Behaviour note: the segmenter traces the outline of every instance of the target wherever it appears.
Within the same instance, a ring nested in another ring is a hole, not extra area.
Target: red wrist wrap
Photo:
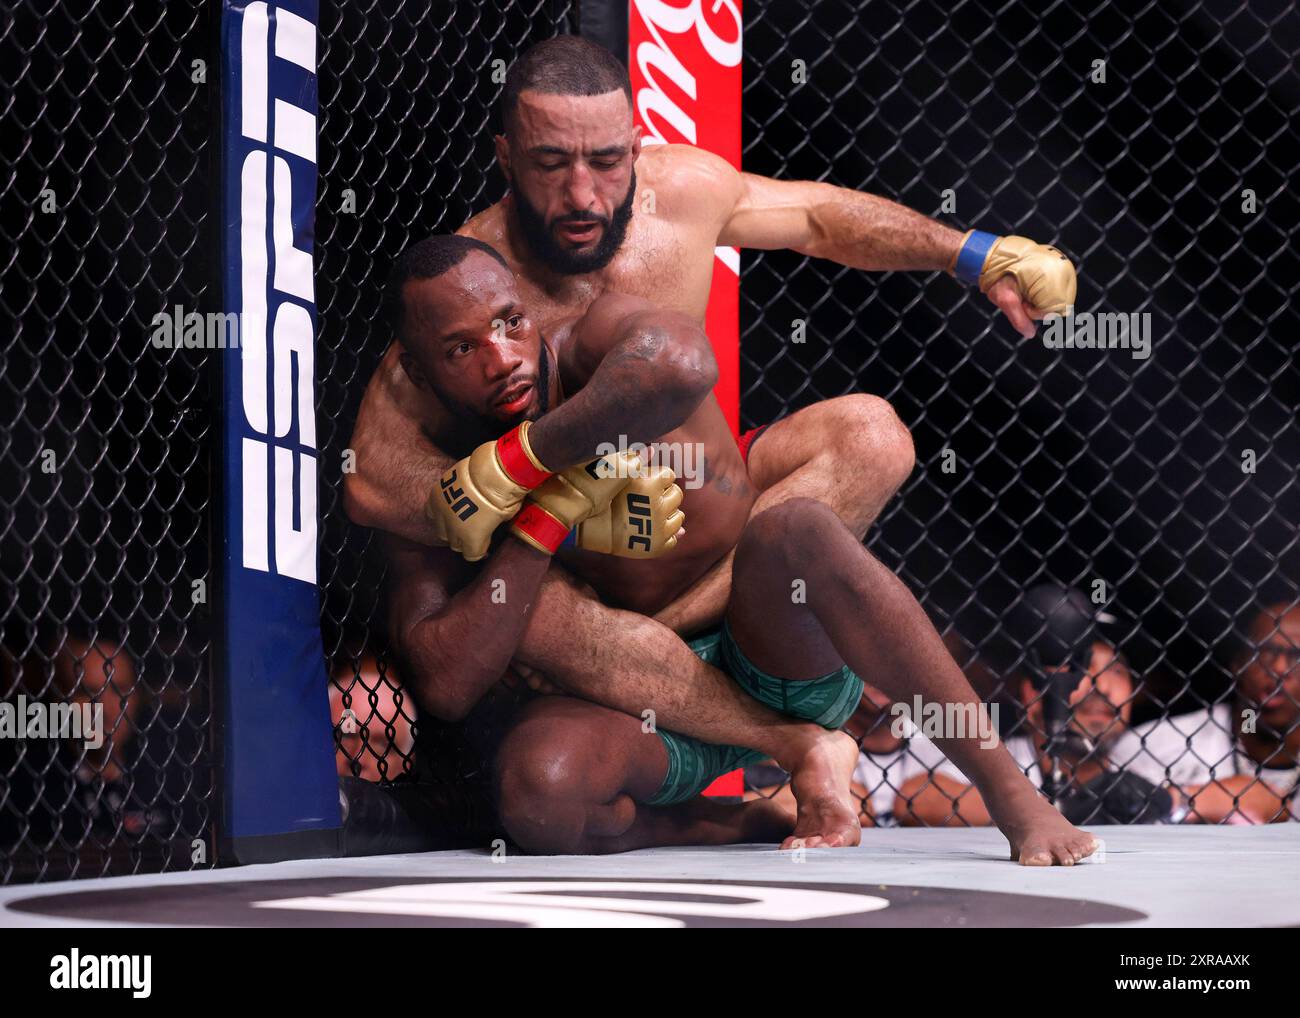
[[[527,453],[520,435],[520,427],[514,427],[497,440],[496,450],[498,459],[502,467],[509,477],[522,487],[531,490],[537,487],[553,475],[549,472],[538,468]]]
[[[536,503],[528,501],[513,520],[512,528],[530,537],[553,553],[560,547],[568,536],[569,530],[564,524]]]

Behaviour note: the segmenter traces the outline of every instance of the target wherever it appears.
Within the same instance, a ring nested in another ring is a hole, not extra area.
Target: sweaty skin
[[[734,439],[715,397],[711,393],[682,426],[659,437],[657,442],[696,447],[702,451],[702,486],[684,486],[683,510],[688,513],[688,528],[672,553],[651,561],[618,558],[575,549],[563,549],[557,557],[567,569],[590,584],[605,603],[651,616],[666,606],[738,543],[756,497]],[[563,324],[551,334],[550,345],[558,361],[564,392],[575,392],[587,384],[595,365],[575,351],[583,349],[580,333],[601,331],[624,299],[607,296],[600,307],[577,322]],[[654,366],[648,364],[645,384],[653,386]]]
[[[753,747],[774,757],[791,771],[803,828],[830,844],[852,844],[858,832],[847,789],[856,749],[849,738],[773,712],[698,657],[673,633],[639,612],[619,610],[575,589],[577,580],[545,556],[508,537],[502,528],[486,563],[471,565],[446,548],[429,548],[390,534],[386,539],[391,568],[390,618],[394,645],[405,659],[413,690],[427,709],[448,722],[465,718],[513,664],[543,670],[569,692],[622,711],[634,721],[651,709],[662,725],[688,736]],[[637,442],[654,442],[662,429],[683,431],[690,441],[711,433],[731,455],[735,447],[710,394],[717,370],[699,325],[680,313],[660,311],[635,298],[606,295],[563,333],[555,352],[543,344],[510,275],[489,256],[476,251],[439,277],[409,280],[403,288],[403,368],[419,392],[429,439],[455,459],[507,428],[522,414],[533,422],[528,441],[539,458],[558,467],[592,457],[617,420]],[[665,585],[656,580],[650,564],[631,571],[616,557],[588,556],[581,569],[613,595],[641,598],[684,585],[727,549],[718,523],[678,537],[701,546],[683,557]],[[605,756],[615,772],[604,776],[618,786],[644,774],[645,756],[613,757],[613,748]],[[706,487],[692,490],[690,507],[720,497]],[[587,712],[596,739],[598,725],[617,738],[618,729]],[[489,594],[497,582],[511,595],[498,603]],[[659,778],[667,764],[666,750],[658,748]],[[579,385],[564,398],[561,381]],[[730,530],[743,524],[743,505]],[[535,836],[533,845],[555,845]]]
[[[516,273],[521,296],[544,335],[553,335],[605,292],[637,296],[703,321],[714,268],[714,247],[732,245],[763,249],[788,248],[865,269],[944,269],[956,253],[962,234],[891,202],[814,182],[782,182],[740,173],[718,157],[688,146],[638,146],[635,163],[638,194],[624,244],[606,267],[574,277],[553,272],[530,252],[517,224],[511,194],[470,220],[458,232],[492,244]],[[350,476],[345,501],[352,519],[426,544],[432,542],[433,529],[420,510],[429,481],[449,465],[447,457],[436,454],[425,436],[435,431],[420,419],[413,387],[400,368],[398,346],[391,346],[367,388],[353,440],[359,473]],[[616,139],[621,133],[606,126],[631,118],[620,92],[608,97],[588,97],[588,103],[617,100],[591,117]],[[988,294],[1000,308],[1022,310],[1009,280]],[[589,134],[585,117],[567,113],[562,128],[580,136]],[[1033,311],[1024,305],[1023,316],[1012,316],[1018,327],[1030,322]],[[871,490],[864,500],[883,504],[885,499]],[[631,176],[625,172],[619,183],[625,191]],[[585,195],[574,195],[575,204],[589,202]],[[540,99],[559,102],[567,97],[547,96]]]
[[[623,92],[585,97],[523,93],[507,137],[497,137],[498,160],[515,191],[459,231],[492,244],[515,270],[524,299],[544,333],[553,334],[605,292],[631,293],[702,321],[718,245],[794,250],[864,270],[949,271],[962,239],[958,232],[888,200],[815,182],[782,182],[740,173],[716,156],[685,146],[642,147]],[[913,467],[910,438],[886,403],[874,397],[852,396],[801,410],[769,428],[750,459],[751,513],[802,495],[826,501],[858,540]],[[354,521],[427,545],[434,535],[421,510],[431,484],[451,462],[429,440],[438,431],[437,409],[418,407],[394,346],[367,387],[353,439],[359,471],[345,479],[345,507]],[[655,617],[681,634],[717,623],[728,601],[733,552],[727,551],[676,598],[671,594],[680,577],[668,574],[649,589],[615,571],[600,578],[610,598],[645,606],[666,601]],[[610,216],[628,194],[635,165],[634,209],[624,242],[607,265],[569,276],[544,263],[526,244],[515,203],[519,194],[573,251],[595,243],[572,219]],[[1065,861],[1059,814],[1018,790],[1006,792],[1004,828],[1022,862]],[[537,650],[528,665],[550,671],[565,689],[622,707],[609,676],[619,649],[602,640],[576,659]],[[643,633],[644,647],[680,681],[682,709],[692,720],[707,712],[695,684],[703,681],[680,656],[688,651],[663,628]],[[561,619],[587,610],[596,634],[620,623],[614,609],[581,603],[567,584],[554,583],[543,589],[534,617],[549,605]],[[1014,280],[1006,276],[986,294],[1025,337],[1039,314],[1018,295]],[[711,493],[746,500],[735,458],[719,448]],[[754,738],[730,738],[720,731],[700,738],[754,745]],[[605,654],[608,666],[581,671],[580,661],[599,662]],[[733,524],[718,522],[719,535],[699,539],[703,549]],[[703,523],[688,507],[688,534]],[[900,585],[894,596],[915,603]],[[627,625],[642,632],[647,619]]]

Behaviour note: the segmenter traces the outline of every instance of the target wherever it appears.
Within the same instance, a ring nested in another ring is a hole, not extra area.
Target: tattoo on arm
[[[530,442],[539,459],[551,469],[562,469],[596,455],[599,446],[626,434],[628,443],[651,442],[682,424],[707,396],[716,380],[717,368],[710,351],[691,341],[685,341],[670,327],[642,321],[606,355],[578,394],[536,423],[530,433]]]

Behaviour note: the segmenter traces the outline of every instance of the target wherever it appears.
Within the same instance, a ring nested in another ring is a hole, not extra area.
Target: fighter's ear
[[[413,384],[422,391],[428,391],[428,383],[423,371],[418,363],[409,352],[404,349],[399,353],[399,361],[404,371]]]
[[[632,133],[631,156],[634,163],[639,157],[642,146],[642,125],[634,124]]]
[[[505,133],[494,136],[495,153],[497,161],[504,175],[509,182],[510,178],[510,165],[509,143]]]

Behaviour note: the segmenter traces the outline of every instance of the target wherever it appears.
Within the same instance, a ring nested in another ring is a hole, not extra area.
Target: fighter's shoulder
[[[507,237],[505,219],[501,202],[497,202],[473,216],[454,232],[459,235],[473,238],[482,241],[502,250]]]
[[[668,144],[644,146],[638,161],[638,175],[642,188],[649,187],[661,195],[694,206],[716,210],[730,209],[743,191],[743,180],[739,172],[723,158],[709,151],[688,145]]]
[[[414,385],[401,362],[403,349],[398,341],[392,341],[371,378],[363,398],[363,405],[373,417],[386,422],[384,434],[391,434],[396,429],[418,428],[433,446],[436,452],[443,452],[432,436],[447,414],[435,397],[423,392]]]
[[[623,323],[633,315],[652,310],[657,314],[673,314],[657,308],[651,301],[638,296],[609,292],[598,296],[579,317],[552,324],[548,330],[547,340],[555,354],[567,390],[574,390],[587,380],[610,350],[625,338]]]

